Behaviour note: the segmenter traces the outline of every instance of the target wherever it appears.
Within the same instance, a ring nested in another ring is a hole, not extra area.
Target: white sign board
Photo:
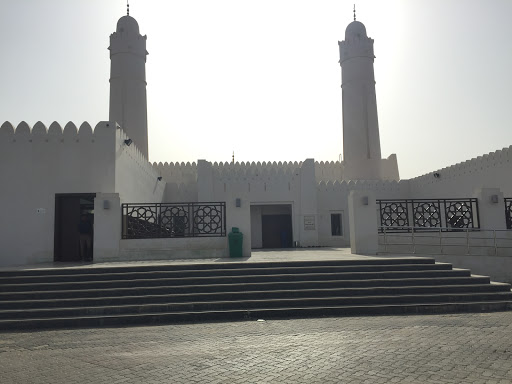
[[[304,230],[315,230],[315,216],[313,215],[307,215],[309,216],[304,216]]]

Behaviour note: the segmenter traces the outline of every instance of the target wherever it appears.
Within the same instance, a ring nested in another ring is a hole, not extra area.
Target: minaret
[[[345,40],[339,42],[340,58],[340,63],[342,70],[342,100],[343,122],[343,148],[345,169],[344,174],[344,179],[380,179],[381,152],[380,143],[375,88],[373,39],[368,38],[365,27],[361,22],[355,20],[354,13],[354,21],[349,24],[345,32]]]
[[[147,105],[145,66],[147,53],[146,48],[146,36],[139,35],[139,27],[137,21],[128,15],[120,18],[117,24],[116,32],[112,33],[110,37],[110,53],[111,65],[110,88],[110,100],[109,121],[116,121],[145,156],[148,157]]]

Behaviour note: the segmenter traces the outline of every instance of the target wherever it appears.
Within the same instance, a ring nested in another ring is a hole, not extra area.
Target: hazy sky
[[[343,40],[345,28],[352,20],[353,1],[273,0],[246,1],[242,0],[131,0],[131,14],[139,22],[141,33],[147,35],[147,77],[150,161],[230,161],[234,149],[236,161],[337,160],[342,151],[341,70],[339,64],[338,40]],[[357,19],[365,24],[369,36],[374,38],[376,87],[382,153],[384,157],[396,152],[401,178],[410,178],[511,145],[512,77],[512,0],[376,0],[357,1]],[[109,35],[115,31],[117,20],[126,13],[126,2],[122,0],[0,0],[0,120],[17,124],[23,120],[32,125],[39,120],[46,124],[89,121],[93,126],[99,121],[108,119],[109,81]]]

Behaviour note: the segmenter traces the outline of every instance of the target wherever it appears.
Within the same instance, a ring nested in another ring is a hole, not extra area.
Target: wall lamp
[[[163,180],[162,179],[162,176],[158,176],[157,179],[159,181]]]
[[[124,141],[124,142],[126,146],[130,146],[132,144],[133,140],[129,138],[125,140]]]
[[[440,174],[437,172],[436,172],[433,174],[434,178],[440,178]]]

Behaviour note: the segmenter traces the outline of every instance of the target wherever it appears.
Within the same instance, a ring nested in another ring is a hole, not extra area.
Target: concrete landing
[[[132,266],[155,265],[192,264],[239,262],[268,262],[303,261],[326,260],[359,260],[381,258],[404,258],[411,257],[411,255],[399,254],[398,255],[390,254],[370,256],[351,254],[351,248],[329,248],[324,247],[320,248],[273,249],[265,250],[253,250],[250,258],[219,258],[197,259],[178,259],[168,260],[109,262],[54,262],[17,266],[1,267],[0,271],[21,270],[68,268],[92,268]]]

